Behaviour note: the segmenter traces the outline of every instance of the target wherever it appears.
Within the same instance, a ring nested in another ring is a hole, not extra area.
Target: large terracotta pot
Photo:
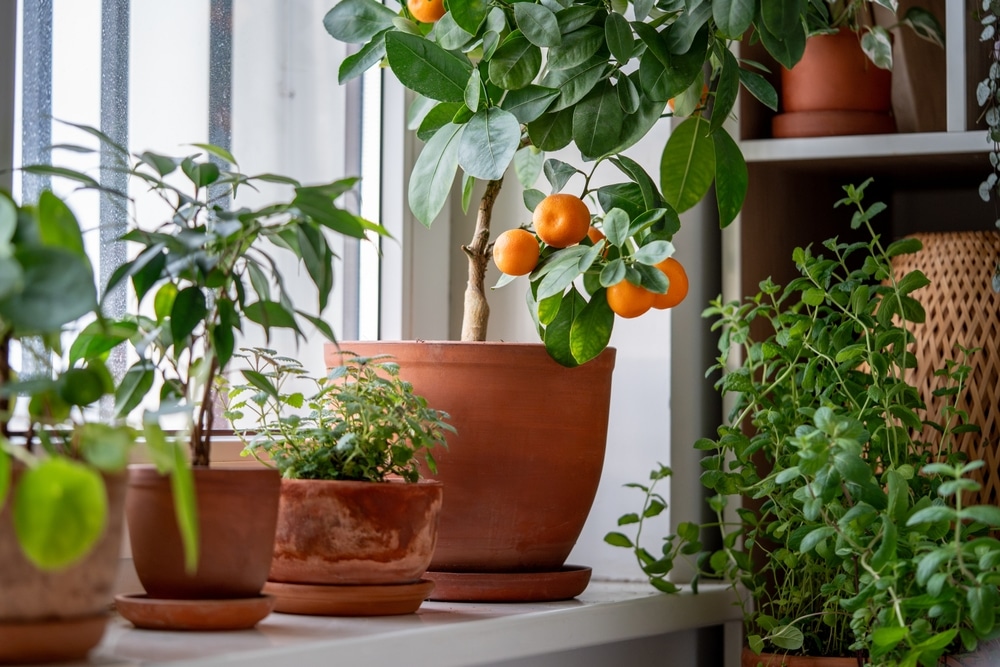
[[[415,483],[392,482],[382,483],[343,481],[283,479],[272,563],[269,577],[270,581],[310,584],[400,584],[418,582],[429,567],[436,542],[439,516],[442,504],[442,483],[434,481]]]
[[[150,599],[209,599],[250,598],[258,595],[266,581],[271,562],[277,517],[280,479],[277,470],[266,468],[197,468],[193,469],[199,525],[199,559],[196,573],[189,575],[184,568],[183,548],[176,520],[169,478],[159,474],[152,466],[131,466],[126,511],[135,567],[140,580]]]
[[[14,536],[9,503],[0,514],[0,663],[80,660],[100,641],[103,634],[119,563],[124,519],[125,479],[123,475],[104,476],[108,501],[108,522],[103,536],[92,551],[80,561],[64,569],[56,571],[40,571],[24,557]]]
[[[757,655],[748,648],[744,646],[741,657],[741,667],[859,667],[858,659],[851,657],[822,657],[800,656],[764,653]]]
[[[550,358],[541,344],[452,342],[342,342],[340,348],[363,355],[391,354],[400,365],[400,376],[413,384],[415,392],[424,396],[430,406],[448,412],[458,434],[448,436],[448,449],[433,452],[448,495],[441,514],[438,542],[430,570],[444,572],[468,572],[559,571],[583,528],[597,489],[603,465],[615,351],[610,348],[594,360],[578,368],[563,368]],[[338,349],[330,344],[326,354],[327,367],[339,365]]]
[[[774,117],[772,126],[774,137],[792,137],[888,133],[895,132],[895,123],[892,115],[891,72],[875,66],[860,48],[860,36],[849,29],[841,29],[839,33],[809,37],[802,59],[791,69],[781,68],[781,101],[783,113]]]

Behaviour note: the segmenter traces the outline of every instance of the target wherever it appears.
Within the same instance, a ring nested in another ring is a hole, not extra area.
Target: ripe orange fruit
[[[669,281],[668,291],[664,294],[654,293],[653,307],[659,309],[667,309],[675,306],[682,302],[689,290],[689,282],[683,265],[672,257],[654,265],[665,274]]]
[[[407,7],[412,16],[419,22],[428,23],[433,23],[437,21],[444,15],[446,11],[442,0],[407,0]]]
[[[516,276],[526,275],[532,271],[538,263],[539,255],[539,248],[536,236],[523,229],[506,230],[498,236],[493,247],[493,256],[494,262],[499,270],[506,274]]]
[[[591,219],[590,212],[583,200],[571,194],[553,194],[544,198],[536,207],[533,214],[533,222],[535,233],[546,244],[555,248],[563,248],[577,244],[588,235]]]
[[[593,244],[595,245],[601,240],[605,239],[606,237],[601,230],[591,225],[588,230],[587,235],[590,239]]]
[[[624,318],[632,318],[637,317],[645,313],[652,307],[655,294],[644,288],[631,283],[626,278],[607,288],[606,296],[609,305],[613,312]]]

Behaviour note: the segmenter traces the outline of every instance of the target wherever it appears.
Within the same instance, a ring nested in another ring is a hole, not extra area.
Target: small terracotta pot
[[[274,553],[269,579],[276,582],[310,584],[400,584],[418,582],[427,569],[436,544],[443,485],[435,480],[412,483],[397,481],[382,483],[343,481],[282,479]]]
[[[40,571],[23,556],[14,534],[9,502],[0,513],[0,663],[11,662],[64,661],[81,659],[101,640],[106,622],[106,612],[112,600],[112,591],[118,569],[123,526],[126,479],[124,474],[104,476],[108,502],[108,522],[104,534],[92,551],[79,562],[58,571]]]
[[[818,657],[763,653],[759,656],[748,648],[744,647],[741,656],[741,667],[858,667],[858,661],[852,657]]]
[[[149,597],[160,599],[208,599],[247,598],[259,595],[267,577],[271,562],[278,508],[280,477],[278,471],[268,468],[197,468],[193,469],[199,525],[199,559],[196,573],[189,575],[184,568],[183,548],[175,516],[173,498],[169,478],[159,474],[153,466],[131,466],[126,508],[131,544],[136,571]]]
[[[860,48],[859,35],[848,29],[842,29],[837,34],[810,36],[801,60],[791,69],[781,68],[781,100],[783,112],[773,119],[773,133],[775,137],[818,136],[895,132],[895,123],[892,115],[891,72],[875,66]]]
[[[440,471],[433,477],[444,482],[448,497],[442,512],[438,544],[429,570],[441,572],[471,572],[560,571],[583,528],[596,493],[604,461],[615,350],[610,348],[584,366],[568,369],[554,362],[541,344],[454,342],[382,342],[341,342],[342,349],[366,356],[389,353],[400,366],[400,374],[432,407],[447,412],[458,434],[448,434],[448,448],[433,452]],[[340,364],[338,348],[328,344],[325,355],[328,368]]]

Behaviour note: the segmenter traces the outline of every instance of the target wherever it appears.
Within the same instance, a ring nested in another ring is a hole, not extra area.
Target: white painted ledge
[[[405,616],[370,618],[341,618],[272,614],[252,630],[236,632],[171,632],[136,630],[130,623],[116,616],[101,643],[91,654],[90,665],[162,665],[185,666],[238,664],[246,667],[278,665],[315,666],[335,664],[356,666],[400,664],[445,667],[479,665],[631,640],[667,635],[701,627],[724,625],[742,619],[734,593],[722,584],[702,585],[699,594],[664,595],[652,590],[648,584],[594,581],[578,599],[564,602],[503,604],[425,602],[418,613]]]

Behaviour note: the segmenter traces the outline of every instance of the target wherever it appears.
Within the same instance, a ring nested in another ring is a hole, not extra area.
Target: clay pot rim
[[[443,487],[444,483],[439,480],[428,479],[422,478],[415,482],[407,482],[401,479],[388,479],[382,482],[347,480],[312,479],[298,478],[286,478],[282,477],[281,482],[283,486],[287,484],[318,484],[335,485],[349,487],[367,487],[374,486],[392,488],[432,488]]]
[[[593,359],[583,364],[573,367],[562,366],[550,357],[543,343],[532,343],[505,341],[457,341],[416,339],[418,340],[402,340],[342,341],[326,344],[327,349],[336,354],[342,351],[357,352],[351,349],[352,344],[375,345],[389,347],[421,346],[429,350],[436,348],[449,350],[454,356],[437,362],[453,364],[473,363],[477,365],[508,365],[512,362],[508,358],[485,360],[478,353],[484,350],[503,350],[508,353],[526,356],[536,355],[540,359],[546,360],[561,371],[570,372],[580,369],[595,369],[603,367],[614,367],[618,349],[610,345]]]
[[[218,465],[209,467],[192,467],[191,471],[194,476],[204,481],[212,481],[217,483],[228,482],[240,484],[240,479],[245,480],[250,476],[265,478],[272,477],[280,478],[280,473],[274,468]],[[153,464],[139,463],[141,464],[130,464],[127,469],[129,486],[162,484],[169,481],[169,475],[160,473]]]

